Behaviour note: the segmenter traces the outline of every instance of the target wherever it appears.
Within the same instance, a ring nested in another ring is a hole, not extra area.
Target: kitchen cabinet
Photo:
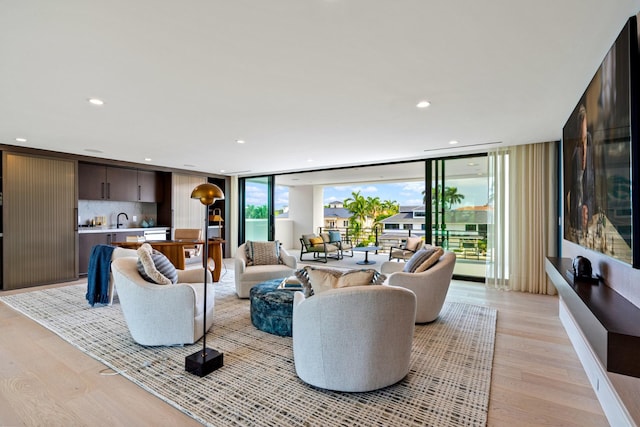
[[[160,202],[162,199],[162,195],[161,186],[156,172],[152,171],[137,170],[138,197],[137,200],[143,202]]]
[[[78,163],[78,174],[79,178],[78,195],[79,199],[90,200],[106,200],[133,201],[137,200],[137,171],[134,169],[121,168],[101,165],[82,163]]]
[[[88,272],[88,268],[91,249],[96,245],[102,244],[109,245],[116,241],[125,241],[128,235],[138,234],[130,230],[126,231],[114,231],[110,231],[89,233],[79,233],[79,275],[86,275]]]
[[[99,244],[107,244],[107,233],[88,233],[84,234],[80,233],[78,237],[79,245],[79,275],[86,275],[88,271],[89,260],[92,247]]]
[[[79,200],[103,200],[126,201],[158,202],[162,193],[159,189],[157,173],[153,171],[147,171],[111,166],[84,163],[80,162],[78,166],[79,186]]]

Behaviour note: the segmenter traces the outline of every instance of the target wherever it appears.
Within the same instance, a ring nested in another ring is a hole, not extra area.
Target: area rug
[[[215,288],[215,323],[207,338],[208,346],[224,352],[224,367],[202,379],[184,372],[184,358],[201,347],[201,343],[182,347],[146,347],[138,345],[130,338],[119,304],[91,309],[85,299],[86,285],[75,285],[0,297],[3,302],[38,322],[84,352],[205,425],[225,426],[486,426],[497,313],[491,308],[448,302],[437,321],[427,325],[416,325],[410,372],[401,382],[380,390],[363,393],[344,393],[321,390],[303,383],[295,374],[291,338],[275,336],[255,329],[250,322],[248,300],[240,300],[235,296],[232,271]]]

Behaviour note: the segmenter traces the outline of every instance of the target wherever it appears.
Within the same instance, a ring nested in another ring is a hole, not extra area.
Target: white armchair
[[[235,257],[235,267],[234,271],[235,279],[236,292],[239,298],[249,298],[249,292],[251,288],[257,284],[268,280],[288,277],[294,274],[297,264],[296,258],[292,256],[284,249],[280,247],[280,257],[285,264],[261,265],[248,265],[248,260],[246,256],[245,245],[244,243],[238,247]]]
[[[300,379],[309,384],[325,389],[349,392],[362,392],[374,390],[396,383],[406,376],[409,371],[416,305],[416,298],[413,292],[401,288],[378,285],[367,285],[330,289],[306,299],[301,291],[294,294],[292,331],[294,360],[296,372]]]
[[[207,280],[207,325],[203,330],[204,302],[204,269],[178,270],[178,283],[169,285],[157,285],[144,280],[137,269],[137,257],[116,258],[112,263],[112,273],[126,323],[134,340],[141,345],[150,346],[185,344],[192,344],[200,339],[213,323],[214,305],[214,289],[210,273],[206,272],[209,276]]]
[[[381,273],[388,276],[385,283],[391,286],[404,287],[414,292],[417,298],[417,307],[415,323],[426,323],[434,321],[438,316],[441,310],[445,300],[452,277],[456,259],[455,253],[446,251],[432,267],[423,272],[416,273],[402,272],[405,263],[390,261],[384,262],[381,267]]]

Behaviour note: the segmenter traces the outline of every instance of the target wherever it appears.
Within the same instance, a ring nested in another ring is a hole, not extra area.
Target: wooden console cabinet
[[[575,319],[587,340],[607,371],[640,378],[640,364],[637,359],[640,352],[640,309],[609,287],[603,284],[593,284],[574,281],[572,274],[566,272],[572,272],[572,261],[567,258],[548,258],[547,263],[547,272],[571,314]]]

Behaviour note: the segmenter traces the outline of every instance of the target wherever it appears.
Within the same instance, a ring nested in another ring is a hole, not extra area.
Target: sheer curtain
[[[489,153],[490,191],[489,202],[491,206],[488,228],[488,252],[493,255],[487,265],[487,286],[500,289],[553,295],[557,292],[545,274],[545,257],[556,255],[556,240],[558,219],[557,208],[557,142],[542,143],[515,146],[497,150]]]

